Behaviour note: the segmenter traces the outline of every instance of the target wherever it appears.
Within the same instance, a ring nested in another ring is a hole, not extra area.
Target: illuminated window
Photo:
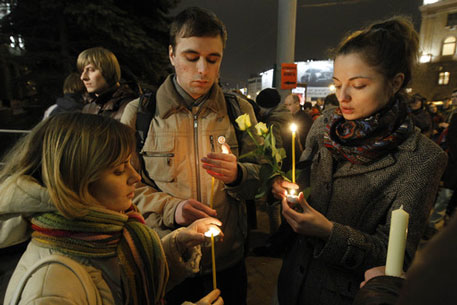
[[[449,83],[450,76],[450,72],[440,72],[439,75],[438,80],[438,84],[441,85],[448,85]]]
[[[456,43],[456,38],[453,36],[449,36],[444,40],[443,45],[442,54],[443,56],[452,55],[455,53]]]

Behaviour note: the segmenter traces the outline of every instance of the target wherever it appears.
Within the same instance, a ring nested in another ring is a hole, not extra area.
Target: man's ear
[[[392,87],[394,96],[400,89],[403,84],[405,77],[404,73],[397,73],[394,77],[392,81]]]
[[[169,45],[169,59],[172,65],[175,66],[174,59],[175,54],[174,53],[172,45]]]

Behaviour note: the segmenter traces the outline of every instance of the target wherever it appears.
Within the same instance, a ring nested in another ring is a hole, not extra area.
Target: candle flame
[[[294,123],[293,122],[290,126],[290,129],[294,134],[297,130],[297,125]]]
[[[221,231],[220,230],[219,228],[212,226],[211,226],[208,231],[207,231],[203,234],[207,237],[211,237],[211,235],[215,236],[219,235]]]

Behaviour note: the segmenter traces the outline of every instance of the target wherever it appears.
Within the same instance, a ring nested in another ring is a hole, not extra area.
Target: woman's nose
[[[131,186],[132,185],[141,181],[141,177],[137,171],[131,166],[131,174],[128,180],[128,182]]]
[[[340,103],[346,101],[346,102],[350,100],[350,95],[348,91],[348,88],[343,86],[339,91],[336,95],[338,100]]]

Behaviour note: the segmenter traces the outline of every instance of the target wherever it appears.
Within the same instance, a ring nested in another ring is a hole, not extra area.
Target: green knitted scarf
[[[160,239],[156,232],[146,226],[143,217],[135,210],[129,211],[125,214],[95,208],[91,208],[86,216],[75,219],[69,219],[58,213],[46,213],[32,218],[32,227],[34,231],[32,235],[32,241],[40,246],[57,250],[70,256],[93,258],[108,258],[117,256],[124,274],[128,277],[122,281],[125,294],[129,296],[129,304],[162,304],[168,277],[168,267]]]

